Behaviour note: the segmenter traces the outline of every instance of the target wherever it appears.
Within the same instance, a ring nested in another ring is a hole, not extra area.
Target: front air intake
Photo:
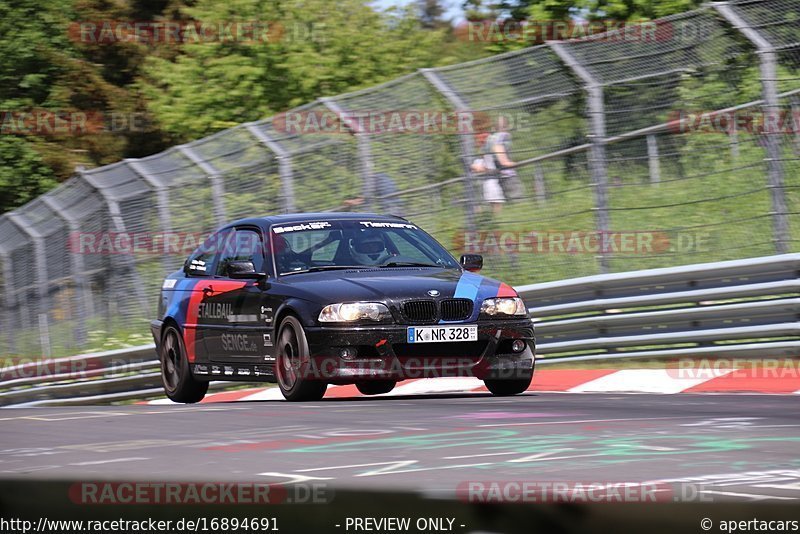
[[[403,303],[402,308],[404,317],[411,323],[422,324],[431,324],[437,322],[438,318],[436,301],[431,300],[416,300]]]
[[[447,299],[440,302],[440,316],[442,320],[449,321],[459,321],[467,319],[472,315],[473,307],[473,300],[460,298],[458,299]]]

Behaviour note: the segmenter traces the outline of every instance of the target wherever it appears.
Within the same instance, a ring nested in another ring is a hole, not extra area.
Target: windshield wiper
[[[296,274],[300,274],[314,272],[329,270],[356,269],[364,268],[366,266],[356,266],[348,265],[350,266],[332,265],[327,265],[323,266],[314,266],[306,269],[294,271],[290,271],[281,273],[281,276]]]
[[[381,265],[382,268],[389,267],[407,266],[412,267],[416,266],[421,267],[445,267],[439,264],[432,264],[419,262],[401,261],[393,261],[385,264]]]

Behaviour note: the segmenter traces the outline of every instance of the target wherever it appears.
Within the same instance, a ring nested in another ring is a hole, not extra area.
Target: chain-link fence
[[[297,211],[377,211],[403,215],[423,226],[455,253],[483,253],[486,273],[513,283],[537,282],[584,275],[781,253],[800,249],[800,126],[800,0],[747,0],[709,4],[695,11],[576,40],[552,42],[469,63],[420,71],[374,88],[320,100],[271,118],[240,126],[153,156],[84,171],[49,193],[0,219],[0,352],[44,355],[78,350],[93,339],[146,334],[147,321],[154,316],[160,282],[165,274],[180,267],[187,253],[209,230],[236,218]],[[513,164],[491,170],[502,150]]]

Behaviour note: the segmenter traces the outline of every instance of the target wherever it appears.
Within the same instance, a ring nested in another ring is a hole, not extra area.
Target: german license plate
[[[438,327],[409,327],[407,330],[407,337],[408,343],[427,343],[446,342],[469,341],[476,341],[478,333],[477,326],[440,326]]]

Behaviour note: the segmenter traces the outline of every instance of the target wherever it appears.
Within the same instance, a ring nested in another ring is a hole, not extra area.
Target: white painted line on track
[[[641,418],[626,418],[604,419],[577,420],[557,421],[541,421],[531,422],[509,423],[483,424],[476,426],[480,427],[495,427],[518,426],[536,426],[547,425],[570,424],[582,424],[589,423],[612,422],[643,421],[665,420],[688,419],[696,419],[700,416],[677,416],[675,417]]]
[[[251,394],[240,399],[242,401],[281,401],[285,399],[282,394],[278,388],[267,388],[263,390],[252,394]]]
[[[725,496],[740,497],[744,497],[751,498],[755,501],[768,500],[798,500],[800,497],[788,497],[769,495],[755,494],[735,492],[731,492],[712,490],[702,490],[701,493],[706,494],[713,494]]]
[[[631,369],[618,371],[571,388],[569,392],[597,392],[610,393],[632,391],[643,393],[661,393],[666,394],[679,393],[715,378],[733,372],[729,370],[723,370],[713,376],[708,376],[700,378],[677,377],[678,370],[656,369]]]
[[[357,464],[334,466],[310,468],[296,470],[296,472],[303,472],[324,471],[342,469],[347,469],[364,467],[387,466],[383,470],[390,467],[405,467],[417,463],[417,460],[399,460],[397,461],[377,462],[373,463]],[[382,471],[381,469],[376,471]]]
[[[443,459],[449,460],[454,459],[459,459],[478,458],[494,456],[511,455],[520,454],[516,451],[507,451],[505,452],[489,453],[479,454],[463,455],[443,457]]]
[[[442,393],[464,393],[483,386],[483,382],[477,378],[471,377],[450,377],[431,380],[425,379],[417,380],[407,384],[400,385],[390,392],[382,396],[419,395]]]
[[[130,458],[122,458],[106,460],[81,462],[68,464],[68,465],[73,466],[84,466],[101,465],[106,464],[123,462],[140,461],[148,460],[151,458],[138,457],[134,457]]]

